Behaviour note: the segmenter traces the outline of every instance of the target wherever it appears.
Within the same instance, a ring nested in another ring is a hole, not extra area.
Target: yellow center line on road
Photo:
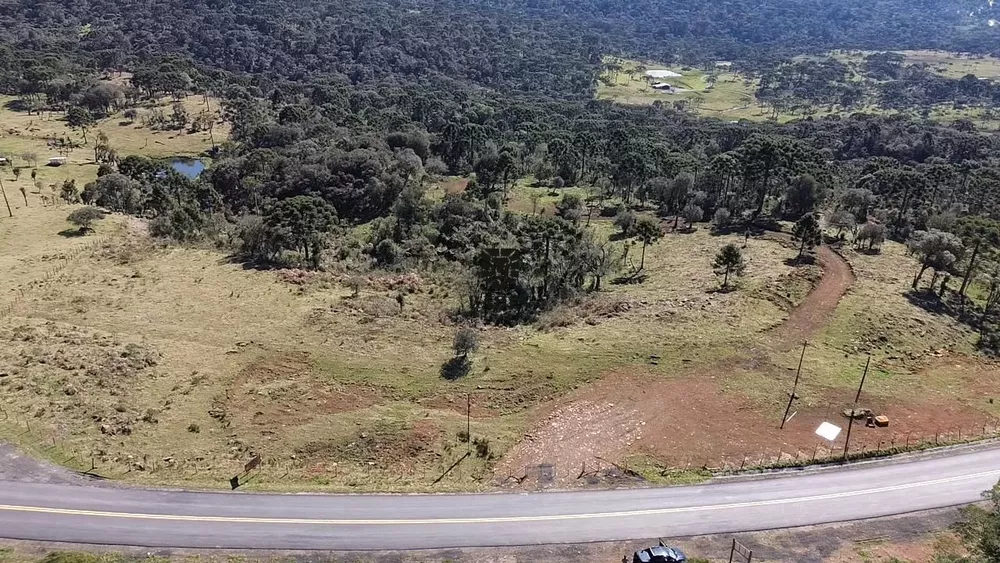
[[[983,478],[1000,476],[1000,469],[972,474],[869,489],[809,496],[737,503],[594,513],[468,518],[393,519],[331,519],[210,516],[133,513],[9,505],[0,505],[0,512],[42,513],[56,515],[170,521],[254,524],[331,525],[347,526],[384,525],[400,526],[407,525],[479,524],[518,523],[663,515],[670,514],[738,509],[822,501],[914,489]]]

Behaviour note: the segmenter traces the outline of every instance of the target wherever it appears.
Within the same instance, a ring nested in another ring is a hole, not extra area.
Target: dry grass
[[[441,274],[407,275],[374,274],[355,298],[343,274],[258,271],[230,263],[224,254],[211,250],[157,246],[148,240],[139,221],[110,216],[91,237],[60,237],[69,208],[31,207],[0,221],[0,281],[10,298],[21,293],[12,317],[0,324],[2,403],[6,410],[32,422],[32,435],[3,432],[9,439],[34,440],[56,436],[67,455],[95,456],[103,472],[137,482],[221,487],[255,453],[267,461],[249,486],[282,490],[306,487],[330,490],[448,490],[488,488],[493,482],[491,468],[543,414],[576,390],[612,371],[637,374],[638,381],[671,379],[765,340],[761,333],[783,321],[816,279],[815,269],[786,266],[797,251],[774,241],[753,239],[745,251],[748,267],[738,291],[721,294],[710,264],[718,249],[742,236],[714,236],[702,227],[692,233],[670,233],[646,250],[646,278],[642,284],[607,284],[605,291],[543,316],[536,327],[480,328],[481,345],[468,376],[453,382],[441,378],[440,368],[450,357],[454,326],[448,316],[462,296]],[[846,253],[859,278],[809,352],[802,406],[819,406],[829,390],[852,387],[865,352],[874,351],[877,368],[870,378],[869,393],[909,400],[921,396],[968,402],[983,395],[987,368],[958,371],[937,364],[930,374],[926,363],[941,347],[953,350],[953,360],[970,364],[971,331],[912,305],[904,295],[914,263],[897,245],[888,244],[882,257]],[[720,386],[739,393],[769,417],[785,384],[769,375],[748,373]],[[472,437],[489,442],[483,456],[474,455],[436,485],[430,484],[469,448],[464,432],[467,393],[472,395]],[[591,223],[599,237],[614,234],[609,220]],[[795,351],[774,358],[778,365],[795,366]],[[630,245],[630,260],[637,264],[641,247],[619,240],[614,246]],[[407,291],[402,312],[394,299],[399,289]],[[983,386],[956,385],[981,379]]]
[[[135,225],[106,247],[77,256],[57,276],[46,278],[32,265],[47,253],[69,252],[81,239],[60,237],[65,209],[33,208],[13,222],[0,222],[10,235],[0,259],[15,266],[4,271],[3,283],[31,287],[1,334],[7,344],[0,363],[11,372],[7,385],[23,387],[1,399],[9,409],[59,437],[69,449],[95,454],[107,472],[135,481],[219,486],[256,452],[272,462],[251,485],[277,489],[307,486],[332,489],[425,490],[464,451],[465,393],[473,393],[472,437],[489,439],[489,454],[464,463],[436,489],[476,489],[490,484],[489,466],[518,440],[536,409],[618,366],[649,363],[650,355],[661,356],[653,370],[666,374],[688,361],[712,358],[751,334],[781,321],[785,312],[761,294],[789,270],[781,262],[794,252],[773,242],[752,242],[742,292],[710,294],[717,285],[710,267],[711,255],[732,237],[715,237],[703,231],[668,236],[647,250],[648,279],[642,285],[609,285],[607,292],[571,307],[572,321],[545,331],[533,327],[480,329],[482,344],[469,375],[453,383],[440,378],[440,366],[451,357],[450,342],[455,329],[447,315],[461,297],[454,287],[416,278],[401,313],[394,299],[398,282],[374,277],[356,299],[337,275],[299,276],[244,269],[215,251],[152,246]],[[156,356],[155,364],[104,381],[95,375],[126,349]],[[38,246],[25,256],[19,241]],[[609,233],[607,222],[597,222],[597,228]],[[112,217],[108,230],[123,221]]]
[[[906,255],[903,245],[887,242],[880,255],[866,255],[845,248],[844,255],[854,268],[857,279],[840,303],[830,324],[810,343],[803,371],[805,407],[823,407],[832,395],[847,397],[857,388],[868,353],[872,358],[872,367],[865,385],[865,396],[914,404],[935,401],[940,408],[949,405],[980,414],[980,419],[1000,415],[1000,410],[988,403],[989,389],[1000,386],[1000,372],[996,363],[976,355],[974,349],[976,336],[973,330],[949,317],[920,307],[908,298],[912,276],[918,268],[915,259]],[[779,359],[780,364],[795,366],[800,351],[791,351]],[[762,390],[768,387],[767,381],[758,380],[754,383],[744,381],[741,387]],[[938,422],[949,428],[948,420]]]

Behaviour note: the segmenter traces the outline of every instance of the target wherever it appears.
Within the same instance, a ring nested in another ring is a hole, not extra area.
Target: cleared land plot
[[[690,104],[701,114],[733,120],[744,119],[764,119],[770,115],[768,111],[758,107],[753,95],[756,89],[756,83],[722,69],[717,72],[708,73],[702,70],[683,67],[668,67],[652,63],[644,64],[638,61],[606,58],[605,62],[619,65],[620,69],[604,71],[598,81],[597,99],[608,99],[622,104],[641,105],[650,105],[656,101],[669,104],[679,101]],[[657,69],[674,71],[681,77],[648,78],[644,72]],[[683,90],[671,93],[654,90],[652,82],[665,82]]]
[[[899,245],[887,244],[881,257],[844,252],[857,274],[839,305],[821,286],[803,301],[789,300],[799,306],[783,326],[751,335],[724,358],[706,362],[689,362],[666,377],[644,367],[625,367],[612,371],[537,418],[527,440],[518,445],[501,467],[515,474],[520,466],[556,465],[555,483],[568,487],[581,482],[580,474],[627,459],[642,473],[660,474],[654,467],[688,469],[773,461],[831,455],[843,448],[844,435],[832,446],[812,434],[822,421],[846,426],[842,411],[851,408],[868,352],[874,360],[859,406],[890,417],[890,428],[872,429],[856,424],[852,449],[884,447],[941,436],[978,435],[984,426],[995,427],[998,412],[991,400],[1000,386],[1000,365],[972,354],[972,330],[915,306],[907,297],[909,275],[917,266]],[[791,420],[782,431],[778,429],[787,402],[803,339],[809,340]],[[665,472],[665,478],[688,478],[686,473]],[[843,291],[845,283],[833,284],[829,292]]]

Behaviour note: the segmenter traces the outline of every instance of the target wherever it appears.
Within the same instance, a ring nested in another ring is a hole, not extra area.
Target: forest
[[[517,324],[616,277],[641,282],[645,248],[662,235],[662,223],[713,221],[714,229],[750,232],[786,219],[808,229],[820,212],[829,237],[852,240],[874,253],[885,237],[907,243],[923,265],[914,277],[913,290],[940,297],[940,307],[981,329],[984,350],[1000,349],[996,310],[1000,295],[1000,210],[996,135],[978,132],[974,124],[856,113],[779,124],[699,118],[679,108],[625,106],[593,100],[603,57],[609,54],[695,65],[723,59],[762,82],[757,97],[773,104],[794,101],[862,108],[863,95],[843,62],[791,59],[839,48],[882,50],[917,48],[1000,53],[1000,38],[988,23],[994,9],[984,2],[878,1],[741,3],[696,1],[684,3],[535,0],[344,2],[334,5],[314,0],[94,2],[12,0],[0,17],[0,92],[18,96],[18,108],[30,112],[64,111],[69,125],[86,133],[94,120],[134,106],[137,100],[164,95],[212,94],[222,99],[232,138],[213,152],[213,166],[197,180],[185,178],[160,161],[134,156],[119,159],[111,146],[94,153],[102,165],[98,180],[85,186],[64,185],[62,199],[147,218],[153,234],[178,241],[209,240],[230,246],[239,258],[253,264],[370,270],[435,269],[453,273],[465,285],[461,314],[491,323]],[[1000,97],[998,86],[990,79],[940,77],[885,52],[868,55],[861,71],[885,106],[913,108],[945,101],[993,106]],[[560,189],[581,186],[587,197],[566,194],[553,215],[511,212],[505,204],[518,181]],[[622,235],[642,241],[639,258],[591,235],[586,226],[595,217],[614,217]],[[437,200],[427,196],[427,177],[469,176],[468,188]],[[967,299],[971,285],[980,284],[986,299]],[[101,79],[123,73],[131,77],[125,86]],[[370,225],[361,241],[351,228]],[[962,284],[947,290],[952,276]]]

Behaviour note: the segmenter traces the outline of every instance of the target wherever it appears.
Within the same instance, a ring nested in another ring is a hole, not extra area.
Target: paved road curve
[[[562,543],[735,532],[824,523],[882,516],[973,502],[1000,478],[1000,448],[893,464],[755,480],[672,488],[520,494],[461,495],[272,495],[140,490],[0,481],[0,538],[187,548],[331,549],[340,550],[434,548]]]

